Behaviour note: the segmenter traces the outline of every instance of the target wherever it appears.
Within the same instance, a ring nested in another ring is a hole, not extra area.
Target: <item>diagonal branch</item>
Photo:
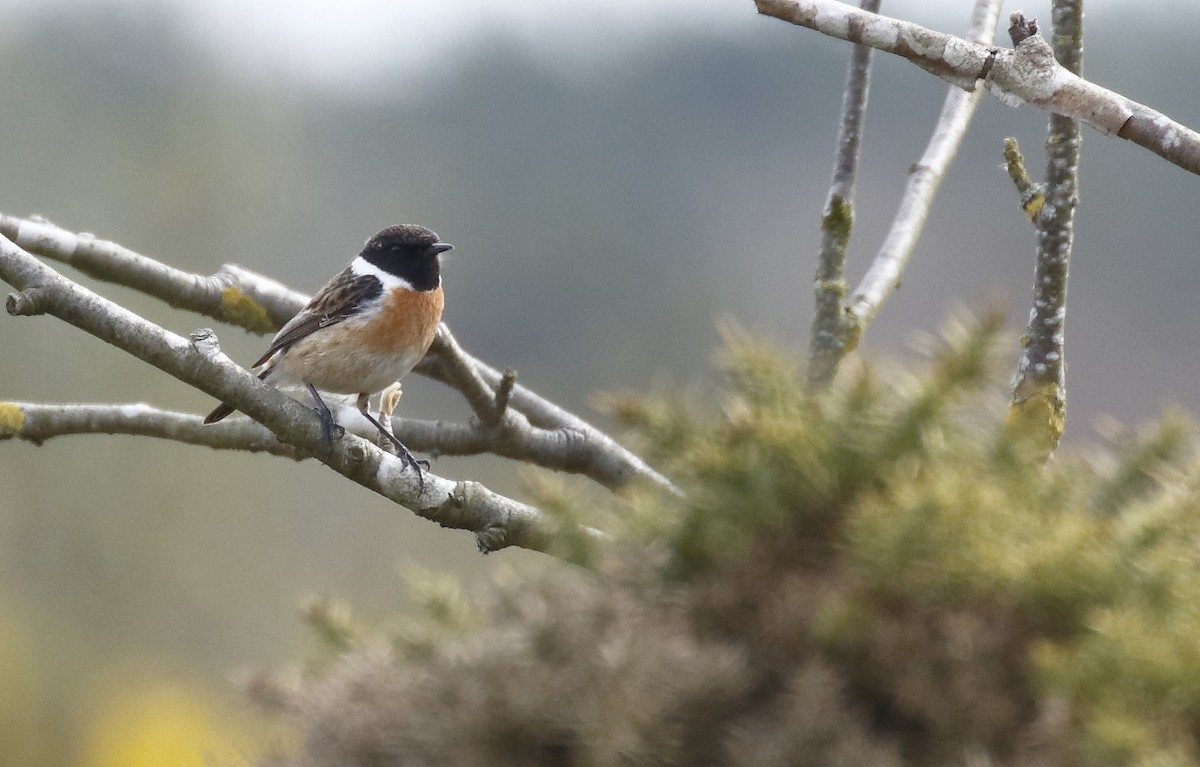
[[[934,196],[949,165],[956,154],[980,99],[981,91],[968,92],[952,87],[947,95],[934,132],[920,160],[912,167],[900,205],[885,240],[862,280],[851,296],[845,308],[848,321],[848,347],[852,348],[861,334],[873,321],[884,301],[898,289],[902,275],[922,230]],[[1000,5],[999,0],[977,0],[967,35],[974,44],[987,45],[994,36]]]
[[[174,307],[188,310],[262,334],[274,332],[299,311],[309,299],[302,294],[288,289],[280,283],[234,266],[225,266],[217,274],[207,277],[180,270],[88,233],[74,234],[40,217],[21,218],[0,214],[0,234],[28,252],[68,264],[83,273],[101,280],[129,287],[164,301]]]
[[[474,362],[462,349],[447,327],[443,324],[439,328],[437,336],[437,354],[443,365],[443,373],[447,382],[463,394],[479,422],[487,428],[505,431],[517,431],[530,428],[529,422],[517,412],[505,406],[501,407],[498,399],[501,389],[488,383]],[[510,399],[515,377],[504,386],[507,393],[502,396]]]
[[[846,250],[853,222],[853,204],[854,186],[870,80],[872,49],[862,45],[855,45],[852,52],[843,101],[833,178],[822,216],[822,238],[814,287],[815,309],[811,331],[809,365],[807,385],[811,392],[827,388],[833,379],[839,362],[846,352],[847,335],[843,313],[843,300],[847,291],[845,272]],[[870,12],[878,12],[880,0],[862,0],[859,7]]]
[[[521,384],[506,383],[507,398],[502,423],[494,418],[496,396],[506,376],[463,350],[443,322],[432,350],[415,370],[460,391],[477,414],[482,435],[472,436],[472,444],[489,443],[489,452],[536,462],[549,468],[583,474],[612,490],[641,479],[677,495],[679,490],[668,479],[591,424],[549,402]],[[273,332],[295,314],[309,298],[275,281],[234,265],[225,265],[212,277],[188,273],[89,234],[75,234],[43,219],[26,219],[0,214],[0,234],[32,253],[66,263],[91,276],[142,291],[173,306],[211,317],[259,333]],[[445,440],[434,430],[433,443],[425,449],[455,455],[463,443],[462,432],[445,430]],[[553,454],[552,444],[566,450],[560,455]]]
[[[21,292],[9,295],[5,306],[11,316],[50,314],[115,346],[190,385],[231,404],[268,428],[279,440],[308,455],[319,456],[327,466],[359,484],[446,527],[474,531],[480,550],[491,551],[512,545],[544,551],[552,547],[551,525],[538,509],[497,494],[472,481],[451,481],[426,471],[423,487],[398,458],[351,434],[326,445],[319,421],[306,406],[259,381],[221,354],[210,331],[196,331],[190,340],[177,336],[60,275],[4,237],[0,235],[0,277]]]
[[[850,42],[859,43],[904,57],[955,86],[972,90],[980,78],[1002,100],[1015,106],[1023,102],[1085,123],[1104,133],[1130,140],[1190,172],[1200,174],[1200,134],[1149,107],[1076,76],[1055,61],[1052,49],[1037,35],[1011,49],[1001,49],[930,30],[919,25],[864,11],[836,0],[755,0],[758,12]]]

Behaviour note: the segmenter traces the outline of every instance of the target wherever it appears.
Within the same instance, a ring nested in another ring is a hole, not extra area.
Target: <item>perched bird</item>
[[[421,360],[432,343],[443,309],[439,256],[453,247],[427,228],[415,225],[390,226],[371,237],[350,265],[321,288],[303,309],[281,328],[263,355],[251,367],[260,368],[259,378],[282,385],[304,384],[316,403],[327,442],[331,442],[335,427],[334,417],[317,391],[358,395],[356,407],[396,449],[406,465],[412,465],[423,485],[420,466],[405,446],[368,411],[368,398],[402,378]],[[223,403],[205,418],[204,424],[216,423],[236,409]]]

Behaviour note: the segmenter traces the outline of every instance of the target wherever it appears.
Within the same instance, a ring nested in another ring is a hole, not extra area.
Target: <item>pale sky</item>
[[[127,12],[162,5],[177,8],[191,21],[198,39],[218,49],[222,57],[239,67],[289,70],[327,85],[348,86],[364,80],[381,67],[418,71],[470,43],[474,35],[485,30],[503,30],[537,50],[587,61],[623,53],[633,47],[652,44],[655,36],[667,27],[701,30],[715,35],[736,26],[782,22],[757,18],[752,0],[414,0],[0,0],[0,9],[19,16],[55,5],[118,7]],[[973,0],[883,0],[883,12],[952,33],[965,26]],[[1156,13],[1184,10],[1189,16],[1196,15],[1197,0],[1142,0],[1139,12]],[[1046,20],[1050,0],[1005,0],[1002,19],[1015,9]],[[1088,16],[1094,17],[1124,0],[1087,0]]]

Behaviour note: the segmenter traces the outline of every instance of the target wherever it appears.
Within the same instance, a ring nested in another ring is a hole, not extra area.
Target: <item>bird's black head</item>
[[[440,286],[440,273],[439,254],[452,249],[452,245],[440,241],[436,233],[420,225],[397,225],[383,229],[367,241],[360,255],[364,259],[382,270],[408,281],[415,290],[431,290]]]

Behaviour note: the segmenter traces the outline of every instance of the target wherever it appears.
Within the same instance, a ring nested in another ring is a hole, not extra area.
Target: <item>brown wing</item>
[[[257,367],[263,364],[279,351],[287,348],[299,340],[322,328],[335,324],[355,315],[382,294],[382,285],[378,278],[372,275],[357,275],[348,267],[327,283],[310,301],[306,306],[284,325],[273,339],[268,349],[251,367]]]

